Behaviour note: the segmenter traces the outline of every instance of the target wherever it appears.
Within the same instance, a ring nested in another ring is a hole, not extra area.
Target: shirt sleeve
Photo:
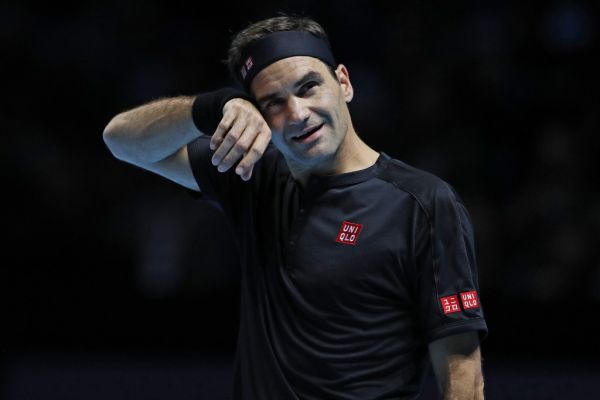
[[[415,243],[416,249],[416,277],[418,310],[422,327],[425,332],[427,343],[443,337],[469,331],[478,331],[481,341],[487,336],[487,328],[480,300],[474,244],[474,233],[468,211],[454,190],[446,182],[440,182],[432,192],[430,201],[422,204],[423,215],[416,229]]]
[[[258,202],[257,195],[263,188],[268,181],[278,160],[278,152],[271,143],[268,147],[263,156],[254,166],[252,176],[249,181],[243,181],[240,176],[235,173],[235,165],[225,172],[219,172],[211,161],[214,151],[210,149],[210,136],[202,135],[187,145],[188,155],[193,174],[202,192],[191,193],[194,198],[205,200],[222,210],[235,228],[243,223],[244,213],[252,210]]]

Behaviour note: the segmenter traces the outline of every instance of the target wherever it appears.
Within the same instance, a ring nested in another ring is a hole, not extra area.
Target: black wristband
[[[208,135],[212,135],[216,129],[223,116],[222,110],[226,102],[234,98],[241,98],[253,102],[252,97],[242,90],[227,87],[211,92],[203,93],[196,96],[192,106],[192,119],[197,129],[203,133]]]

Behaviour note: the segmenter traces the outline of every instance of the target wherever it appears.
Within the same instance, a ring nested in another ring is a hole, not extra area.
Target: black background
[[[223,62],[230,36],[250,22],[282,11],[315,17],[328,31],[336,58],[348,67],[356,95],[350,106],[356,130],[371,147],[442,177],[457,189],[471,213],[475,228],[482,301],[491,333],[482,346],[490,380],[490,398],[507,382],[527,387],[525,369],[532,376],[552,376],[549,370],[575,376],[561,387],[568,393],[584,375],[598,377],[596,334],[593,327],[600,305],[600,199],[596,159],[600,129],[598,4],[591,1],[515,2],[346,2],[340,1],[220,2],[210,5],[173,0],[168,2],[119,1],[56,3],[4,1],[0,7],[3,82],[1,116],[4,143],[1,147],[4,185],[1,354],[5,398],[25,398],[23,388],[50,379],[46,371],[60,371],[61,359],[71,366],[95,360],[143,360],[162,366],[177,358],[180,368],[172,380],[213,385],[212,397],[226,392],[237,331],[238,253],[220,211],[191,197],[173,183],[114,159],[102,141],[102,130],[114,114],[155,99],[210,90],[230,83]],[[60,390],[85,392],[81,374],[42,394],[30,393],[30,398],[58,398]],[[132,375],[124,374],[108,395],[116,399]],[[200,364],[223,371],[219,379],[193,369]],[[554,398],[532,387],[526,398]],[[171,398],[192,398],[183,388],[179,397],[171,390]],[[158,372],[153,384],[165,377]]]

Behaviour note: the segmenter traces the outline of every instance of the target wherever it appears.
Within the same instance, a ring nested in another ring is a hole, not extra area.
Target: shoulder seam
[[[412,191],[404,185],[401,185],[399,178],[393,175],[393,172],[387,173],[386,172],[390,171],[392,166],[398,168],[402,168],[403,164],[410,169],[418,171],[426,176],[430,176],[435,179],[440,181],[446,185],[448,184],[440,178],[426,171],[417,169],[401,162],[398,164],[399,160],[389,158],[383,169],[379,171],[377,178],[383,181],[391,184],[399,190],[409,194],[417,203],[424,213],[428,220],[432,219],[432,214],[426,206],[422,199],[416,193]]]
[[[423,203],[416,194],[409,190],[405,188],[400,186],[398,182],[394,181],[388,181],[384,179],[382,179],[383,181],[393,185],[393,186],[397,188],[397,189],[409,194],[417,203],[419,206],[423,211],[429,220],[432,216]]]

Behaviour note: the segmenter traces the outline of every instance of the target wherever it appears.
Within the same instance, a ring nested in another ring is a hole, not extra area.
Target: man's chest
[[[342,190],[324,195],[313,201],[295,201],[296,209],[292,210],[283,207],[279,210],[289,216],[289,226],[270,230],[281,235],[276,241],[279,245],[277,250],[273,252],[270,265],[282,274],[295,289],[320,302],[330,300],[334,301],[337,294],[342,293],[346,296],[357,296],[356,301],[364,301],[364,296],[374,298],[396,298],[404,289],[404,269],[410,249],[410,216],[404,215],[399,204],[383,193],[373,193],[365,194]]]

